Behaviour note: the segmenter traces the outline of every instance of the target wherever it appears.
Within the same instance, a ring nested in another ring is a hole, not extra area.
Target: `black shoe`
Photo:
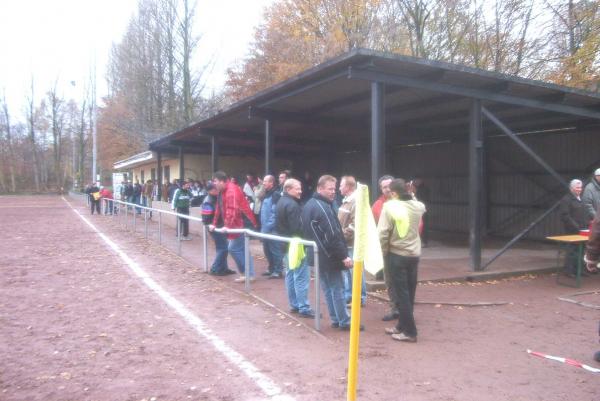
[[[295,308],[290,308],[289,312],[295,314],[299,313],[299,309]]]
[[[229,274],[224,271],[218,271],[216,272],[212,271],[208,274],[215,276],[227,276],[225,275]]]
[[[310,310],[311,311],[303,312],[299,312],[298,315],[299,317],[306,318],[314,318],[315,316],[315,315],[314,311]]]
[[[337,329],[338,327],[339,329],[339,323],[331,323],[330,327],[333,328]]]
[[[230,269],[227,269],[224,271],[225,275],[232,275],[237,274],[236,272]]]
[[[267,272],[263,272],[262,275],[263,276],[271,276],[272,272],[270,271],[265,271]]]
[[[344,331],[350,331],[350,325],[346,326],[339,326],[339,330]],[[360,331],[364,331],[365,328],[364,325],[360,324],[359,329]]]
[[[390,321],[395,320],[399,318],[399,313],[397,312],[389,312],[389,313],[383,316],[382,320],[385,321]]]

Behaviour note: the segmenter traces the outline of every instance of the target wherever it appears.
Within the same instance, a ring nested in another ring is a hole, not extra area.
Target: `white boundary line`
[[[62,198],[77,215],[95,232],[101,237],[104,241],[127,265],[135,275],[143,281],[145,285],[155,293],[190,325],[195,329],[198,334],[208,340],[213,347],[227,358],[230,362],[236,366],[243,372],[267,395],[269,400],[278,401],[294,401],[294,398],[283,393],[280,387],[272,380],[261,372],[257,367],[228,345],[208,328],[204,322],[195,315],[179,301],[166,291],[155,281],[134,261],[129,257],[111,240],[106,235],[101,232],[63,197]]]

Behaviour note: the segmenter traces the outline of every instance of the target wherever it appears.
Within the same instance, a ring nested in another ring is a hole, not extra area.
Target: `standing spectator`
[[[560,217],[564,227],[564,234],[579,234],[580,229],[587,229],[590,221],[590,215],[588,210],[581,200],[582,186],[582,180],[575,179],[570,182],[569,187],[570,191],[562,199],[559,208]],[[564,268],[566,275],[573,276],[577,273],[578,255],[578,244],[567,244],[567,253],[565,259],[565,264]]]
[[[304,189],[302,193],[302,202],[304,203],[309,199],[311,198],[313,193],[314,193],[314,181],[309,171],[305,171],[303,180],[302,181],[302,188]]]
[[[352,266],[352,260],[348,254],[341,227],[332,205],[334,200],[337,180],[333,176],[325,175],[319,178],[316,191],[305,205],[302,214],[302,225],[305,238],[315,241],[318,247],[319,267],[321,284],[326,300],[332,327],[346,330],[350,330],[350,317],[346,309],[342,271]],[[310,263],[314,258],[314,253],[309,249],[308,255]]]
[[[355,210],[356,202],[355,198],[356,182],[354,176],[343,176],[340,180],[339,191],[344,197],[338,210],[338,216],[348,251],[349,257],[353,257],[354,234],[355,226]],[[352,297],[352,286],[353,280],[352,275],[353,269],[348,269],[343,271],[344,279],[344,294],[346,303],[351,303]],[[361,306],[365,305],[367,296],[366,293],[366,284],[363,270],[361,293]]]
[[[139,181],[136,180],[136,182],[133,186],[132,204],[133,203],[137,205],[141,205],[142,187],[139,182]],[[136,207],[136,212],[138,215],[141,214],[141,209],[138,207]]]
[[[390,191],[391,199],[384,204],[378,224],[378,231],[383,253],[388,255],[390,282],[396,295],[396,309],[398,313],[398,321],[395,327],[385,329],[386,334],[391,334],[393,339],[400,341],[411,342],[417,342],[417,330],[414,318],[414,302],[417,284],[418,266],[421,253],[421,245],[419,233],[419,225],[426,206],[422,203],[413,199],[407,188],[405,181],[401,179],[394,179],[390,185]]]
[[[256,228],[256,221],[253,213],[240,187],[236,185],[233,181],[229,180],[226,173],[219,171],[214,173],[213,181],[219,192],[213,225],[208,227],[212,231],[221,219],[225,229],[240,229],[245,227]],[[239,282],[245,282],[245,274],[249,275],[250,280],[254,280],[254,267],[252,257],[249,261],[249,266],[245,266],[245,254],[244,236],[232,233],[228,235],[228,251],[235,260],[240,276],[234,281]]]
[[[175,191],[179,188],[180,188],[180,181],[176,179],[173,179],[173,182],[168,186],[167,193],[167,198],[170,204],[172,202]]]
[[[600,208],[600,168],[595,170],[594,175],[583,191],[582,200],[587,209],[589,214],[592,218],[596,217],[597,210]]]
[[[210,270],[210,274],[218,276],[222,276],[230,274],[235,274],[235,272],[229,269],[227,265],[228,247],[227,239],[225,234],[214,231],[209,231],[210,234],[215,244],[216,255]],[[215,185],[209,182],[206,186],[207,193],[201,206],[201,213],[203,224],[206,226],[213,224],[217,199],[219,192]],[[216,223],[219,228],[223,227],[223,221],[222,218]]]
[[[585,256],[586,268],[589,273],[596,274],[598,273],[598,266],[600,262],[600,215],[596,214],[595,218],[593,221],[589,239],[587,243]],[[600,363],[600,351],[597,351],[594,355],[594,360]],[[599,325],[599,336],[600,334],[600,323]]]
[[[417,200],[421,201],[426,207],[428,210],[431,197],[429,188],[421,178],[417,178],[411,182],[414,189],[414,194]],[[421,230],[421,235],[422,247],[427,247],[429,240],[429,213],[426,211],[423,215],[422,219]]]
[[[379,186],[381,191],[381,195],[375,202],[372,207],[372,212],[375,219],[375,223],[377,223],[379,219],[384,203],[389,200],[391,195],[389,188],[391,181],[395,178],[389,175],[383,175],[378,181]]]
[[[95,184],[90,184],[90,186],[88,190],[89,192],[89,197],[91,209],[91,214],[93,215],[94,214],[94,210],[96,210],[97,214],[101,214],[100,207],[100,196],[101,198],[99,185]]]
[[[147,207],[152,208],[153,199],[154,185],[153,181],[149,179],[146,183],[143,189],[144,191],[144,199],[143,206]],[[149,217],[152,218],[152,213],[150,210]]]
[[[133,203],[134,198],[133,195],[133,186],[132,182],[127,182],[126,186],[125,184],[124,195],[127,203]],[[131,206],[127,205],[127,210],[131,210]]]
[[[243,187],[243,192],[247,199],[249,203],[251,209],[254,209],[255,198],[254,189],[258,184],[258,178],[253,174],[246,174],[246,180]]]
[[[260,211],[262,206],[262,202],[265,196],[265,191],[262,180],[258,179],[258,184],[254,188],[254,199],[255,201],[253,211],[258,224],[258,228],[260,229]]]
[[[278,178],[278,183],[277,190],[280,194],[282,197],[284,192],[283,188],[284,184],[287,179],[291,178],[291,174],[290,170],[283,170],[279,173]]]
[[[263,186],[265,190],[265,195],[262,204],[260,214],[261,228],[261,232],[267,234],[274,234],[276,225],[276,205],[280,197],[279,193],[276,191],[274,175],[266,175],[263,180]],[[282,259],[281,243],[277,241],[269,240],[264,239],[263,242],[263,250],[268,262],[268,270],[263,274],[269,276],[269,278],[279,278],[283,277],[282,272],[283,272]]]
[[[107,199],[105,213],[107,216],[108,214],[112,215],[113,213],[113,193],[108,188],[101,186],[100,187],[100,193],[101,199]]]
[[[172,204],[172,209],[176,210],[177,214],[189,215],[189,209],[190,205],[191,195],[189,191],[189,183],[185,183],[182,188],[177,188],[174,194]],[[189,221],[187,218],[179,217],[179,226],[177,236],[181,235],[181,240],[192,240],[189,236]]]
[[[164,178],[164,183],[162,184],[160,189],[161,193],[161,201],[164,202],[170,202],[169,197],[169,188],[170,184],[168,180],[169,179]]]
[[[300,182],[295,179],[287,179],[283,185],[284,193],[277,203],[276,208],[276,231],[278,235],[289,237],[302,237],[302,223],[301,218],[302,210],[300,202],[302,191]],[[297,313],[302,317],[311,318],[315,316],[308,299],[310,280],[310,269],[307,263],[306,257],[302,259],[298,267],[290,268],[289,245],[285,244],[286,255],[285,260],[286,267],[285,284],[291,313]]]
[[[384,175],[378,181],[381,193],[380,197],[375,202],[372,207],[372,212],[377,224],[382,209],[385,202],[390,199],[391,194],[390,193],[389,186],[393,179],[393,177],[389,175]],[[379,280],[383,279],[385,282],[390,300],[390,304],[391,308],[390,312],[383,316],[382,321],[390,321],[398,318],[398,313],[395,309],[396,301],[391,284],[388,279],[390,275],[388,271],[388,263],[384,256],[384,267],[382,272],[378,272],[375,279]]]

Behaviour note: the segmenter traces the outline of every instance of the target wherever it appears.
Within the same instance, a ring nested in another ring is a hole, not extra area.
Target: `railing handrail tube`
[[[297,242],[306,246],[312,246],[314,254],[315,284],[315,329],[320,332],[320,270],[318,258],[319,252],[316,242],[294,237],[285,237],[277,235],[262,233],[245,228],[236,229],[224,227],[214,229],[213,231],[226,234],[242,234],[245,236],[260,238],[270,240],[290,243]],[[203,235],[206,239],[206,234],[208,227],[201,219],[193,216],[178,213],[162,209],[158,209],[114,199],[105,198],[101,198],[102,201],[112,202],[159,213],[159,218],[162,213],[194,221],[200,222],[203,227]],[[246,290],[250,293],[249,260],[245,260]],[[207,261],[207,246],[204,246],[204,260]],[[208,271],[207,263],[205,263],[205,272]],[[179,240],[179,246],[182,244]]]

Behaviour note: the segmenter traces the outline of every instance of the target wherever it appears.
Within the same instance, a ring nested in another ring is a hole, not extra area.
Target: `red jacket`
[[[100,192],[101,197],[104,198],[109,199],[113,199],[113,195],[111,191],[105,188],[103,188]]]
[[[380,217],[382,211],[383,205],[387,199],[386,199],[384,195],[381,195],[375,202],[372,207],[372,211],[375,221],[376,225],[377,224]]]
[[[250,207],[246,198],[240,187],[230,181],[228,181],[224,190],[219,196],[221,201],[217,201],[213,223],[213,225],[217,226],[217,222],[222,218],[224,223],[224,227],[234,229],[244,228],[244,221],[242,216],[244,216],[252,223],[253,227],[257,226],[254,214]],[[240,234],[229,234],[228,239],[236,239]]]

